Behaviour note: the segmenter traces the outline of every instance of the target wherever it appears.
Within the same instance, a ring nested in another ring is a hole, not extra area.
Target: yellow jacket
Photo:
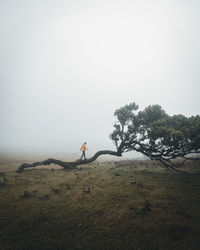
[[[87,150],[88,150],[87,146],[84,144],[82,144],[81,149],[82,152],[86,151]]]

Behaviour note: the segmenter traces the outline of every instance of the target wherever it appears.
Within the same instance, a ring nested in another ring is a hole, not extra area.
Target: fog
[[[200,113],[199,85],[200,73],[200,2],[196,0],[170,0],[166,1],[158,0],[117,1],[105,0],[98,1],[94,0],[45,0],[41,1],[17,0],[0,0],[0,115],[1,119],[0,132],[0,152],[79,153],[81,144],[86,140],[90,154],[102,149],[115,149],[109,137],[115,121],[113,114],[116,109],[131,102],[136,102],[141,109],[151,104],[160,104],[168,114],[183,114],[187,116],[195,115]]]

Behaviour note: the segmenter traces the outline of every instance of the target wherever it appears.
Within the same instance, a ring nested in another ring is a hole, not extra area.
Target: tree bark
[[[96,160],[99,156],[104,155],[108,155],[119,156],[117,157],[122,156],[120,152],[117,151],[117,152],[109,150],[101,150],[103,151],[98,151],[94,156],[88,159],[84,160],[79,160],[72,162],[67,162],[55,159],[50,158],[43,161],[36,162],[32,163],[24,163],[18,167],[17,172],[18,173],[22,172],[25,168],[31,168],[36,167],[42,165],[46,165],[55,164],[60,166],[64,168],[65,169],[75,169],[76,167],[76,166],[90,163]]]

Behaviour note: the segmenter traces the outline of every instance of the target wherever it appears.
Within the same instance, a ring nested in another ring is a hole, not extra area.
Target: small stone
[[[31,195],[29,191],[25,190],[23,195],[20,196],[20,198],[27,198],[31,197]]]
[[[59,189],[55,188],[57,189],[53,189],[51,190],[55,193],[53,194],[58,194],[59,193]]]
[[[90,187],[84,192],[88,193],[92,192],[91,191]]]
[[[0,177],[0,186],[4,186],[6,184],[6,180],[4,178]]]
[[[71,190],[71,186],[70,188],[69,184],[66,184],[66,189]]]
[[[84,190],[81,192],[86,193],[90,193],[91,192],[91,188],[89,186],[87,190]],[[84,188],[83,187],[83,189],[84,189]]]
[[[131,181],[132,186],[134,184],[136,184],[136,181]]]

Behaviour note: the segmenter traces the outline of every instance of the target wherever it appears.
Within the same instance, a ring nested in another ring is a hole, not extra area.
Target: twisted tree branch
[[[17,170],[17,174],[18,173],[22,172],[25,168],[31,168],[43,165],[47,165],[54,164],[58,165],[64,168],[65,169],[75,169],[76,167],[76,166],[90,163],[96,160],[99,156],[104,155],[108,155],[119,156],[117,157],[122,156],[121,153],[122,152],[117,151],[117,152],[109,150],[101,150],[103,151],[98,151],[94,156],[88,159],[84,160],[79,160],[72,162],[67,162],[55,159],[50,158],[43,161],[36,162],[32,163],[25,163],[19,166]]]

